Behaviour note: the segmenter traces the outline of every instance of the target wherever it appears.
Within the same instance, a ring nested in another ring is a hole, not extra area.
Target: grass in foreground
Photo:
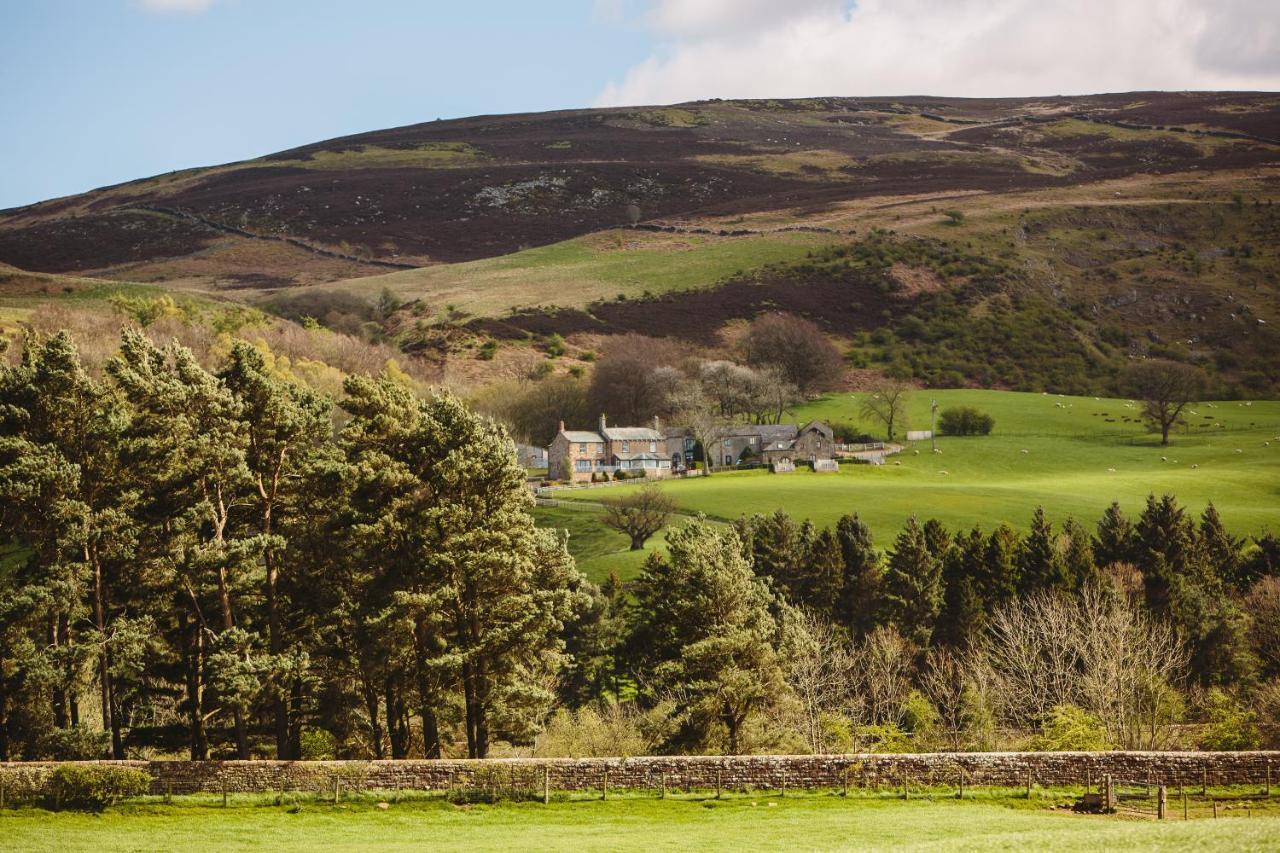
[[[1272,811],[1246,819],[1242,813],[1222,811],[1223,819],[1154,820],[1116,816],[1081,816],[1054,807],[1070,799],[1064,792],[1038,792],[1030,801],[1008,793],[984,792],[960,802],[945,793],[903,801],[891,795],[852,795],[846,799],[825,792],[785,796],[735,795],[718,801],[707,795],[674,795],[665,800],[635,795],[536,803],[454,806],[438,798],[417,798],[379,808],[374,797],[360,797],[337,806],[310,801],[300,807],[273,805],[268,797],[239,797],[226,809],[213,797],[180,798],[171,806],[159,802],[122,806],[96,816],[29,809],[0,811],[0,844],[7,850],[83,851],[213,849],[228,851],[262,849],[605,850],[722,849],[835,850],[848,849],[949,850],[1194,850],[1216,846],[1236,850],[1273,850],[1280,825]]]
[[[1192,407],[1187,431],[1180,429],[1166,448],[1137,421],[1138,408],[1128,401],[1009,392],[957,390],[915,393],[910,403],[913,427],[929,428],[929,399],[937,399],[940,407],[969,404],[995,416],[995,432],[987,437],[939,438],[939,454],[931,454],[929,442],[917,442],[883,466],[842,466],[840,473],[772,475],[761,471],[719,473],[711,477],[664,483],[683,511],[723,519],[784,509],[798,519],[810,518],[819,526],[830,525],[843,513],[856,512],[870,525],[881,547],[889,546],[909,515],[937,518],[953,529],[979,524],[988,530],[1003,521],[1025,529],[1035,506],[1042,505],[1057,524],[1074,515],[1091,527],[1113,499],[1130,515],[1139,513],[1148,494],[1172,493],[1196,515],[1212,500],[1230,529],[1240,535],[1280,529],[1280,401],[1206,403]],[[858,397],[842,393],[805,406],[789,416],[798,423],[813,418],[858,424]],[[556,498],[591,501],[636,487],[627,485],[616,489],[558,493]]]

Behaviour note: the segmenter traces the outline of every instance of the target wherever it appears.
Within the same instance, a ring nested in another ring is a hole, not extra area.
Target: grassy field
[[[476,316],[496,316],[515,308],[539,306],[584,307],[592,301],[613,299],[621,293],[629,298],[686,290],[708,285],[737,272],[776,262],[798,260],[813,248],[833,241],[829,236],[801,233],[737,237],[612,230],[484,260],[435,266],[322,285],[322,289],[347,290],[376,295],[385,287],[404,300],[419,298],[433,306],[451,305]]]
[[[843,465],[839,474],[735,472],[663,484],[683,510],[721,519],[785,509],[794,516],[830,526],[843,513],[857,512],[870,524],[881,546],[888,546],[908,516],[935,517],[951,527],[992,526],[1003,521],[1025,529],[1035,506],[1042,505],[1056,522],[1073,515],[1091,526],[1113,499],[1129,513],[1139,513],[1147,494],[1173,493],[1197,515],[1212,500],[1231,529],[1242,535],[1280,529],[1280,401],[1199,404],[1166,448],[1137,421],[1137,407],[1127,401],[1008,392],[962,391],[916,392],[910,402],[912,424],[928,429],[930,398],[941,406],[971,404],[995,417],[995,432],[987,437],[939,438],[936,456],[926,442],[912,444],[882,467]],[[828,397],[791,413],[795,421],[817,418],[846,423],[859,423],[857,396],[845,394]],[[604,490],[558,493],[566,500],[599,500]]]
[[[827,850],[858,849],[933,850],[1200,850],[1215,847],[1241,851],[1274,849],[1280,826],[1275,817],[1239,816],[1158,823],[1148,819],[1082,816],[1054,808],[1068,798],[1043,794],[1031,800],[989,794],[960,802],[944,796],[903,801],[889,795],[842,798],[829,794],[792,794],[787,797],[740,795],[717,801],[704,795],[681,795],[662,800],[635,796],[542,803],[454,806],[439,799],[401,801],[381,810],[373,799],[361,799],[338,806],[309,803],[296,811],[247,796],[223,809],[213,799],[121,806],[99,816],[31,810],[0,810],[0,847],[13,851],[94,851],[209,849],[338,850],[663,850],[688,849]]]
[[[597,505],[584,503],[579,507],[536,507],[534,515],[538,525],[567,531],[569,535],[568,546],[579,570],[596,583],[603,583],[612,571],[623,581],[633,579],[640,571],[645,560],[652,551],[665,552],[662,532],[648,541],[646,550],[629,551],[629,537],[604,526],[600,520],[600,511]]]

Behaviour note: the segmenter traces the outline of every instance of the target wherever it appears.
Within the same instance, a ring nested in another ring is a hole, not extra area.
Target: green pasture
[[[1146,818],[1077,815],[1060,807],[1072,798],[1043,791],[1030,800],[1007,794],[983,794],[961,801],[942,793],[904,801],[890,794],[841,797],[828,793],[793,793],[781,798],[774,792],[714,799],[706,794],[668,796],[665,800],[637,795],[615,796],[606,801],[584,797],[543,804],[537,802],[455,806],[435,797],[378,805],[376,798],[364,797],[338,805],[319,803],[273,805],[269,797],[238,797],[225,809],[213,798],[179,798],[172,806],[157,802],[119,806],[100,816],[15,808],[0,811],[0,847],[9,851],[108,852],[142,850],[488,850],[844,850],[848,849],[1062,851],[1127,850],[1274,850],[1280,824],[1275,817],[1223,810],[1222,817],[1159,822]]]
[[[771,263],[801,260],[813,248],[832,242],[829,236],[798,232],[733,238],[693,234],[671,234],[615,229],[483,260],[433,266],[315,286],[328,290],[349,290],[374,295],[386,287],[402,299],[420,299],[433,306],[449,305],[477,316],[499,316],[512,309],[546,306],[582,308],[595,301],[668,293],[703,287],[741,271],[748,271]]]
[[[1008,392],[958,390],[914,393],[909,404],[912,427],[928,429],[930,399],[937,399],[940,408],[960,404],[973,405],[995,417],[995,431],[987,437],[939,437],[935,455],[928,441],[912,443],[882,466],[842,465],[838,474],[743,472],[718,472],[713,477],[664,482],[683,511],[725,520],[779,509],[826,526],[845,513],[857,512],[872,528],[880,544],[887,547],[908,516],[935,517],[954,529],[980,524],[987,529],[1003,521],[1024,529],[1038,504],[1058,523],[1073,515],[1091,526],[1111,501],[1118,500],[1126,512],[1138,514],[1148,494],[1171,493],[1197,515],[1212,500],[1231,529],[1240,535],[1280,530],[1280,401],[1203,403],[1192,407],[1167,448],[1139,422],[1137,405],[1123,400]],[[798,423],[815,418],[877,430],[859,416],[859,395],[840,393],[801,407],[789,416]],[[605,490],[557,493],[564,500],[599,500]],[[606,490],[610,496],[635,486]]]

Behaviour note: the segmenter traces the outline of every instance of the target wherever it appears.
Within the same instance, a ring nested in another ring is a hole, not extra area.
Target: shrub
[[[133,768],[110,765],[92,764],[88,765],[62,765],[52,772],[48,781],[48,791],[57,806],[80,810],[98,811],[123,798],[142,796],[149,792],[152,778],[147,772]]]
[[[959,406],[943,410],[939,416],[939,429],[942,434],[956,436],[983,435],[990,434],[994,426],[994,420],[990,415],[983,413],[971,406]]]
[[[109,735],[105,732],[92,730],[83,724],[69,728],[51,730],[41,737],[39,743],[39,752],[42,757],[57,761],[87,761],[100,759],[108,755],[109,745]]]
[[[1060,705],[1053,708],[1041,727],[1041,733],[1031,740],[1030,748],[1035,751],[1102,751],[1108,748],[1105,729],[1101,720],[1095,715],[1073,705]]]
[[[1209,692],[1206,703],[1210,724],[1199,743],[1202,749],[1220,751],[1237,751],[1258,749],[1261,739],[1254,712],[1245,708],[1224,691],[1215,688]]]

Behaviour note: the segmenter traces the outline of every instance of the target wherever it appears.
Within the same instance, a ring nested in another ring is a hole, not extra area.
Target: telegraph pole
[[[936,399],[931,399],[931,429],[930,433],[931,437],[931,450],[936,453],[936,416],[938,405]]]

